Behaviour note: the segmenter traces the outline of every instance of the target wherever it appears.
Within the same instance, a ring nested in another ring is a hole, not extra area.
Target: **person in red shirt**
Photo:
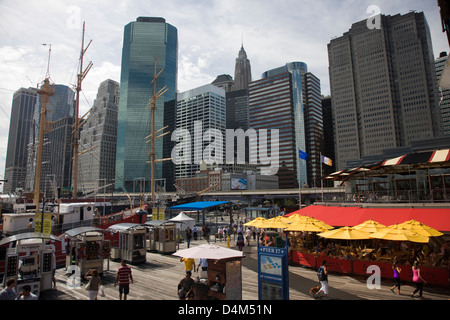
[[[119,299],[122,300],[122,293],[125,301],[126,299],[127,301],[127,296],[129,293],[129,287],[130,283],[133,283],[132,271],[130,267],[127,265],[125,260],[121,260],[121,266],[117,271],[114,283],[114,287],[118,282],[119,286]]]

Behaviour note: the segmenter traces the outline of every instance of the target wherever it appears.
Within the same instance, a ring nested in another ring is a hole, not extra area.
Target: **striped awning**
[[[415,152],[389,159],[355,168],[344,169],[330,174],[322,179],[339,180],[348,180],[352,176],[359,173],[367,173],[385,172],[385,170],[392,170],[405,168],[410,166],[421,167],[437,167],[443,166],[447,167],[450,166],[450,149],[421,152]]]

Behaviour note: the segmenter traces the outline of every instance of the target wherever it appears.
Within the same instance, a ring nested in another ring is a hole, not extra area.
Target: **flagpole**
[[[323,167],[322,159],[322,155],[320,152],[320,174],[321,186],[321,190],[322,202],[324,202],[323,197],[323,178],[322,180],[323,175],[322,168],[323,170],[322,165]]]
[[[299,210],[303,209],[302,208],[301,195],[301,172],[300,163],[301,165],[300,160],[302,159],[298,158],[299,164]]]

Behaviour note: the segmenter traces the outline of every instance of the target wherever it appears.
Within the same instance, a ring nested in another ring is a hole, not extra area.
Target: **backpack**
[[[324,281],[326,280],[326,276],[324,270],[325,269],[321,266],[320,268],[319,266],[318,272],[317,276],[318,275],[319,282],[320,281]]]

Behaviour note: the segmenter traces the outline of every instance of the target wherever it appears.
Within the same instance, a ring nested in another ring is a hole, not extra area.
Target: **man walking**
[[[115,278],[114,285],[115,287],[118,281],[119,285],[119,299],[122,300],[122,294],[124,299],[123,300],[127,300],[127,296],[129,293],[129,287],[130,283],[133,283],[132,271],[130,267],[127,265],[125,260],[121,260],[121,266],[118,270]]]
[[[323,260],[321,265],[318,270],[318,278],[321,285],[321,286],[320,290],[316,293],[317,298],[321,292],[323,292],[325,296],[326,300],[328,297],[328,271],[326,265],[326,260]]]

